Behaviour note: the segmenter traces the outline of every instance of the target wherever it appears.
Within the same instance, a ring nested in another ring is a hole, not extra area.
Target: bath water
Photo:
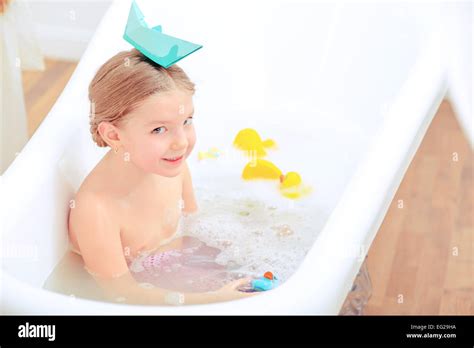
[[[294,202],[280,196],[272,182],[244,182],[237,178],[233,180],[208,176],[205,181],[198,178],[195,190],[199,208],[198,212],[181,218],[175,238],[181,238],[183,242],[181,248],[168,250],[163,253],[143,252],[134,259],[129,261],[129,270],[139,285],[146,288],[157,287],[178,291],[204,292],[217,290],[229,281],[246,276],[260,277],[269,270],[280,279],[280,284],[286,281],[297,268],[313,244],[327,217],[326,213],[315,204],[316,200],[306,199]],[[72,297],[80,297],[102,301],[106,300],[93,278],[84,268],[81,256],[68,251],[46,281],[43,287],[49,290],[62,293]],[[124,302],[123,298],[117,298],[115,302]]]

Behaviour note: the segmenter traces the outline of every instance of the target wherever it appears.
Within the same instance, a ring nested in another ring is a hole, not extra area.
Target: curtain
[[[27,117],[22,84],[21,70],[44,70],[44,62],[42,53],[35,35],[31,11],[26,1],[9,1],[1,0],[3,10],[0,14],[0,43],[1,65],[0,132],[0,174],[4,173],[28,140]]]

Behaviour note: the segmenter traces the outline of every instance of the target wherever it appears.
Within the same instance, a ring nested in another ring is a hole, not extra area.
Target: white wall
[[[473,80],[473,51],[474,49],[473,38],[474,27],[473,20],[474,9],[473,2],[462,2],[444,3],[442,9],[445,20],[442,32],[445,42],[445,49],[448,78],[448,96],[461,126],[467,138],[470,142],[471,147],[474,147],[474,123],[472,101],[474,99]]]
[[[67,60],[78,61],[86,48],[96,29],[101,19],[112,1],[110,0],[20,0],[28,2],[32,13],[36,30],[36,34],[43,52],[45,56],[60,59]]]

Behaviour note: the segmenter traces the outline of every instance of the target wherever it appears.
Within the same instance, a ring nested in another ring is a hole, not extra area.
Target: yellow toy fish
[[[279,180],[280,183],[279,188],[280,193],[285,197],[291,199],[298,199],[307,195],[312,191],[311,187],[304,185],[300,175],[296,172],[289,172],[285,175],[283,175],[280,169],[271,162],[263,159],[256,159],[256,160],[248,163],[244,168],[242,175],[243,180],[254,180],[258,179],[273,180]]]
[[[222,153],[218,148],[214,147],[212,148],[210,148],[209,151],[199,151],[198,154],[198,158],[199,160],[208,159],[215,159],[221,156],[222,154]]]
[[[235,147],[247,153],[249,157],[254,157],[259,158],[267,156],[265,149],[272,149],[276,148],[276,144],[274,140],[270,139],[263,141],[257,131],[251,128],[247,128],[240,131],[235,138],[233,143]]]

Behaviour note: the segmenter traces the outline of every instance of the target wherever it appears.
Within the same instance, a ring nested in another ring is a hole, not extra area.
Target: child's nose
[[[182,131],[178,131],[175,136],[172,143],[171,148],[174,150],[178,150],[184,148],[186,148],[188,144],[187,138],[184,132]]]
[[[181,142],[179,143],[173,143],[171,147],[174,150],[178,150],[186,148],[187,144],[188,143]]]

